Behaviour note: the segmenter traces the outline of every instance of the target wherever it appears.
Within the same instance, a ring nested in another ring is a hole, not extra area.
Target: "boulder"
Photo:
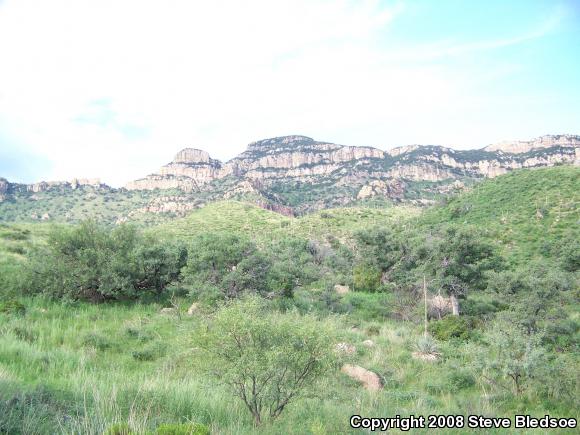
[[[340,342],[342,343],[338,343],[335,347],[335,350],[340,353],[347,355],[352,355],[356,353],[356,348],[355,346],[345,342]]]
[[[362,344],[366,347],[370,348],[373,347],[374,347],[375,343],[374,344],[373,340],[367,339],[368,340],[364,340]]]
[[[341,372],[363,384],[364,388],[370,391],[378,391],[382,388],[382,384],[379,376],[375,373],[362,367],[354,365],[346,364],[341,368]]]
[[[340,295],[343,295],[350,292],[350,289],[348,285],[342,285],[336,284],[334,287],[335,292]]]
[[[187,313],[189,316],[193,316],[199,309],[199,304],[194,302],[189,308],[187,311]]]

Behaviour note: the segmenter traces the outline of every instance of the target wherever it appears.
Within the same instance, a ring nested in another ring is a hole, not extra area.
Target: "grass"
[[[423,330],[417,324],[392,320],[392,294],[350,293],[325,299],[324,290],[299,289],[293,302],[300,310],[324,313],[331,309],[340,313],[336,321],[335,341],[353,344],[357,352],[347,360],[379,373],[385,389],[373,395],[335,368],[316,385],[316,392],[294,401],[275,423],[254,427],[249,413],[219,382],[196,371],[190,338],[202,325],[207,312],[178,316],[160,314],[161,304],[67,304],[39,299],[19,298],[27,310],[0,311],[0,433],[25,434],[84,433],[101,434],[113,424],[127,424],[138,433],[146,433],[165,423],[203,423],[215,434],[312,434],[359,433],[348,428],[348,418],[355,413],[366,416],[469,414],[512,417],[521,414],[579,417],[575,404],[533,396],[518,398],[489,389],[469,366],[475,357],[469,347],[452,340],[437,344],[442,359],[435,363],[418,360],[411,357]],[[452,222],[482,227],[513,263],[543,255],[546,244],[556,243],[568,235],[578,240],[579,169],[572,166],[516,172],[479,184],[472,190],[422,214],[410,207],[329,209],[293,219],[238,201],[212,203],[186,216],[148,229],[162,237],[188,239],[202,232],[224,230],[247,234],[258,241],[289,235],[328,241],[333,238],[349,244],[355,231],[372,225],[402,225],[430,227]],[[50,224],[0,224],[0,290],[9,287],[6,277],[12,276],[25,252],[45,239]],[[191,301],[179,301],[183,314]],[[368,338],[374,342],[371,348],[362,344]],[[516,429],[495,433],[526,433]],[[441,429],[440,433],[458,433]]]
[[[465,413],[512,416],[516,411],[541,416],[545,413],[572,416],[577,412],[564,404],[552,405],[539,402],[516,401],[509,397],[490,395],[459,367],[465,366],[468,356],[452,344],[442,346],[443,362],[428,363],[412,359],[413,345],[421,334],[420,328],[410,324],[388,320],[376,321],[355,320],[357,316],[340,316],[336,323],[336,341],[346,341],[356,346],[358,352],[348,360],[374,371],[383,379],[386,388],[377,394],[371,394],[335,369],[322,379],[315,395],[299,399],[273,424],[254,427],[249,414],[219,382],[196,373],[188,338],[200,327],[202,314],[178,317],[160,314],[160,304],[97,305],[81,304],[67,305],[35,299],[26,299],[26,315],[0,315],[0,430],[9,433],[102,433],[110,424],[126,422],[139,433],[150,431],[162,423],[193,422],[206,424],[216,434],[349,433],[348,418],[354,413],[370,416],[416,415]],[[375,345],[369,349],[361,342],[372,339]]]
[[[445,223],[456,223],[473,225],[487,232],[491,240],[495,241],[508,259],[516,263],[526,262],[534,258],[540,258],[550,246],[556,244],[565,237],[576,240],[580,239],[580,168],[572,165],[559,167],[514,171],[502,176],[475,185],[471,191],[450,200],[446,205],[426,210],[419,220],[421,224],[431,225]]]
[[[247,235],[258,240],[270,239],[278,236],[289,235],[326,241],[330,237],[334,237],[342,241],[349,241],[357,230],[376,225],[398,225],[405,224],[409,218],[418,216],[420,209],[408,206],[381,208],[370,208],[356,207],[324,210],[296,218],[287,217],[244,202],[232,201],[224,201],[209,204],[200,209],[194,211],[184,218],[174,220],[151,228],[150,231],[162,236],[186,240],[204,232],[219,231],[229,231]]]

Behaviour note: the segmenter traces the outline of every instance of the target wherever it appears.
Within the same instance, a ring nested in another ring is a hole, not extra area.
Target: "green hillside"
[[[266,240],[282,234],[325,240],[329,236],[333,236],[343,240],[348,240],[355,231],[369,226],[399,224],[419,215],[420,209],[407,206],[374,209],[361,207],[330,209],[295,218],[287,217],[271,211],[265,210],[252,204],[235,201],[225,201],[210,204],[194,211],[184,218],[176,219],[153,228],[149,230],[160,235],[187,240],[196,235],[204,232],[221,231],[228,231],[248,235],[257,240]]]
[[[420,222],[428,225],[449,223],[466,224],[476,226],[485,231],[500,245],[507,259],[514,262],[524,261],[547,253],[565,240],[580,240],[580,168],[572,166],[557,167],[529,170],[519,170],[478,184],[470,191],[451,199],[443,206],[427,210],[421,217]]]

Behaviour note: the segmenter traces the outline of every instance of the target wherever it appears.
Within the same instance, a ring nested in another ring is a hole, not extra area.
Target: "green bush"
[[[156,435],[209,435],[210,433],[208,427],[202,424],[198,423],[177,424],[173,423],[169,423],[160,425],[156,430]]]
[[[108,349],[112,347],[112,343],[110,339],[106,336],[100,333],[96,332],[90,332],[85,335],[82,341],[83,345],[89,347],[93,347],[98,350],[103,351]]]
[[[473,329],[475,325],[472,319],[466,316],[447,316],[442,319],[430,323],[428,327],[430,333],[438,340],[449,340],[453,338],[464,340],[471,338]]]
[[[446,383],[451,391],[454,392],[472,387],[475,383],[475,380],[472,374],[465,370],[459,369],[461,368],[457,368],[449,371],[446,377]]]
[[[495,313],[503,310],[507,309],[507,305],[503,304],[499,301],[494,300],[490,302],[478,300],[474,300],[470,298],[463,300],[461,306],[461,313],[468,316],[482,316]]]
[[[381,273],[379,269],[373,266],[364,264],[358,264],[353,270],[353,279],[354,289],[360,291],[364,291],[373,292],[377,290],[380,285]]]
[[[26,307],[22,303],[15,299],[9,299],[4,301],[0,301],[0,313],[7,314],[14,314],[21,315],[26,312]]]
[[[82,299],[97,302],[109,300],[134,299],[149,293],[161,295],[170,283],[178,278],[180,269],[184,265],[186,253],[182,247],[163,244],[144,236],[133,227],[124,225],[111,229],[101,226],[91,221],[87,221],[76,227],[68,228],[55,228],[49,235],[46,247],[35,249],[28,260],[28,278],[24,284],[26,290],[32,293],[42,293],[54,298]]]
[[[270,266],[268,259],[259,251],[254,243],[247,238],[227,233],[209,233],[196,237],[190,245],[187,263],[182,272],[184,282],[192,287],[192,296],[204,299],[204,293],[211,293],[213,298],[218,295],[227,298],[239,297],[243,292],[264,292],[268,290],[267,283],[267,277]]]
[[[328,327],[312,316],[302,316],[295,312],[283,314],[269,311],[263,301],[255,297],[240,301],[235,301],[220,310],[209,324],[201,330],[197,329],[194,335],[194,343],[201,351],[196,359],[205,371],[218,378],[220,382],[229,386],[233,396],[239,398],[251,413],[256,424],[260,424],[264,418],[274,419],[280,415],[288,404],[314,383],[330,366],[334,360],[333,344]]]
[[[161,343],[153,343],[141,349],[132,351],[132,355],[135,360],[142,361],[153,361],[165,355],[166,351],[166,346]]]

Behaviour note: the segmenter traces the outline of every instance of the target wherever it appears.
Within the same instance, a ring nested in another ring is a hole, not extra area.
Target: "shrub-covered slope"
[[[469,224],[486,231],[501,247],[508,260],[518,262],[544,255],[557,254],[569,244],[580,239],[580,168],[573,166],[560,166],[560,167],[515,171],[506,175],[482,182],[468,192],[453,198],[444,205],[427,210],[420,219],[421,224],[435,225],[447,223]]]

